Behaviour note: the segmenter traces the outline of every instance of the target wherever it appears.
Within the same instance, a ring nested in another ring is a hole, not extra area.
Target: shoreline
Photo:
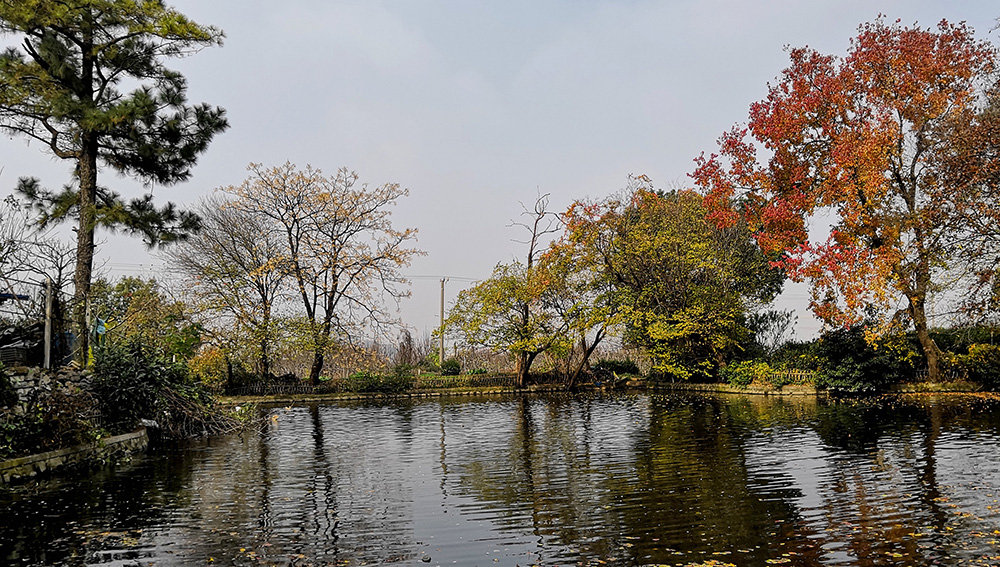
[[[755,385],[742,387],[716,383],[689,383],[683,382],[650,384],[644,380],[630,380],[623,387],[610,390],[592,386],[580,387],[573,392],[617,392],[624,391],[657,393],[662,392],[680,392],[713,393],[787,397],[793,396],[844,397],[862,397],[892,394],[935,393],[971,394],[986,391],[981,384],[959,381],[934,383],[918,382],[896,384],[887,391],[858,393],[831,391],[810,385],[788,385],[778,388]],[[373,393],[278,394],[246,396],[216,396],[217,402],[231,406],[249,403],[272,404],[335,401],[366,401],[371,400],[415,398],[464,397],[483,395],[499,395],[571,392],[558,384],[541,384],[519,389],[507,387],[481,387],[429,388],[425,390],[412,390],[393,394]]]

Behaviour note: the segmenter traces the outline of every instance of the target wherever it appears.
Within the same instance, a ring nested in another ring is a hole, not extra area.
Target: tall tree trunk
[[[74,278],[74,329],[77,335],[77,361],[85,368],[89,362],[90,332],[87,310],[90,294],[94,254],[94,235],[96,223],[97,159],[97,142],[95,134],[84,132],[82,136],[83,154],[78,162],[77,169],[79,180],[79,223],[77,229],[77,254]]]
[[[909,300],[911,317],[915,327],[917,337],[926,358],[928,367],[928,380],[931,382],[939,382],[941,378],[939,364],[939,349],[929,332],[925,308],[925,301],[923,297],[911,297]]]
[[[267,379],[271,377],[270,360],[268,353],[269,346],[267,338],[263,338],[260,342],[261,353],[259,362],[261,370],[261,378]]]
[[[90,345],[88,313],[93,265],[97,207],[96,202],[98,169],[97,162],[99,150],[98,134],[84,127],[80,134],[80,147],[77,159],[76,173],[79,179],[79,223],[77,229],[77,254],[74,278],[74,325],[77,336],[77,360],[84,369],[90,362]],[[81,87],[78,93],[85,109],[94,106],[93,80],[95,69],[93,50],[93,31],[88,25],[82,33]],[[83,13],[88,24],[92,23],[93,13],[88,9]]]

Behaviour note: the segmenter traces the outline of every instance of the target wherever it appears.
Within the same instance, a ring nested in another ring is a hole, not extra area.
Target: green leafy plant
[[[372,372],[360,371],[352,374],[340,382],[340,387],[343,392],[366,393],[393,394],[401,393],[412,388],[413,380],[412,376],[383,376]]]
[[[0,412],[0,460],[63,448],[94,441],[100,435],[100,429],[85,417],[93,414],[96,402],[88,393],[75,389],[71,390],[63,387],[57,387],[50,391],[43,392],[22,404],[18,412],[11,409]]]
[[[844,329],[840,329],[824,334],[814,347],[819,366],[816,379],[817,386],[839,391],[855,393],[879,391],[913,374],[914,370],[907,358],[901,358],[898,352],[882,343],[874,345],[868,344],[862,325]]]
[[[628,374],[637,375],[641,373],[640,369],[637,363],[632,360],[620,360],[600,359],[592,368],[596,371],[606,371],[618,374]]]
[[[441,371],[442,375],[451,376],[460,374],[461,368],[461,364],[456,358],[450,358],[445,360],[441,367]]]
[[[965,365],[969,378],[991,389],[996,389],[1000,384],[1000,346],[989,344],[974,344],[969,347],[969,351],[965,358]]]

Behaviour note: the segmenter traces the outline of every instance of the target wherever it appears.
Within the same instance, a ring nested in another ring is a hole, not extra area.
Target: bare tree
[[[397,230],[392,227],[389,208],[408,191],[393,183],[373,187],[358,183],[358,175],[343,168],[330,177],[308,166],[303,170],[288,162],[280,166],[268,168],[258,164],[249,165],[250,176],[243,184],[222,189],[235,198],[230,207],[264,217],[283,238],[285,262],[303,309],[308,345],[313,354],[310,375],[312,384],[318,384],[334,332],[344,339],[358,338],[361,328],[386,328],[391,319],[381,308],[386,298],[397,300],[409,294],[399,285],[407,283],[397,271],[422,251],[405,246],[415,237],[416,229]]]
[[[264,378],[272,374],[276,311],[290,273],[287,265],[284,242],[267,217],[255,211],[236,207],[223,198],[213,197],[202,201],[198,213],[202,218],[202,230],[189,240],[165,251],[165,255],[172,266],[185,276],[185,284],[199,311],[217,320],[219,316],[231,321],[232,331],[222,334],[225,342],[249,343],[257,359],[257,370]]]

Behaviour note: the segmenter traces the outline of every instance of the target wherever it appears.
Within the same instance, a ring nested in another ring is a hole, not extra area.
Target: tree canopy
[[[691,191],[655,192],[647,178],[638,176],[624,195],[595,203],[578,202],[566,213],[567,240],[579,250],[583,261],[600,277],[605,315],[618,319],[627,342],[644,347],[654,358],[654,371],[682,378],[711,375],[749,335],[746,317],[754,308],[770,300],[780,291],[784,275],[770,267],[770,262],[753,241],[742,223],[720,229],[707,221],[701,197]]]
[[[149,245],[175,240],[198,228],[197,216],[177,210],[171,203],[157,209],[149,195],[127,201],[115,192],[97,183],[100,165],[149,183],[168,185],[188,179],[193,165],[214,136],[227,128],[224,110],[207,104],[187,105],[185,77],[163,65],[164,58],[186,56],[204,47],[222,44],[223,32],[210,26],[200,26],[158,0],[4,0],[0,2],[0,33],[19,38],[19,44],[0,53],[0,130],[40,142],[45,151],[74,163],[73,179],[60,191],[44,190],[36,179],[22,179],[18,189],[37,205],[42,223],[73,218],[77,220],[77,263],[74,277],[77,327],[83,357],[87,351],[85,304],[89,296],[95,243],[94,232],[98,225],[142,234]]]
[[[300,169],[290,162],[273,168],[251,163],[249,177],[240,185],[223,188],[232,198],[222,208],[230,208],[247,218],[260,219],[263,234],[261,242],[280,242],[280,249],[264,269],[285,271],[304,314],[301,321],[305,331],[305,350],[312,353],[311,382],[318,385],[326,355],[336,333],[341,339],[358,339],[365,328],[368,332],[391,321],[383,308],[383,299],[397,300],[406,295],[399,269],[409,264],[410,258],[423,252],[407,246],[416,236],[416,229],[394,229],[391,220],[391,207],[408,192],[396,182],[373,186],[360,182],[356,173],[343,168],[330,177],[311,167]]]
[[[876,333],[912,324],[922,345],[933,381],[939,377],[938,349],[928,332],[928,310],[934,295],[968,284],[973,273],[994,270],[1000,213],[996,194],[983,175],[996,171],[998,155],[993,144],[969,143],[968,131],[986,135],[995,115],[989,104],[996,95],[997,51],[988,42],[976,40],[968,26],[943,21],[933,30],[877,20],[861,26],[845,57],[822,54],[810,48],[790,49],[791,63],[763,100],[751,105],[747,127],[736,127],[720,138],[719,153],[701,157],[693,177],[703,190],[714,221],[725,227],[743,218],[764,250],[782,255],[780,264],[794,280],[811,282],[813,312],[832,325],[848,325],[865,320],[878,323],[870,330]],[[817,243],[809,240],[809,221],[821,213],[833,216],[829,239]],[[974,270],[969,259],[986,256],[986,269]]]

